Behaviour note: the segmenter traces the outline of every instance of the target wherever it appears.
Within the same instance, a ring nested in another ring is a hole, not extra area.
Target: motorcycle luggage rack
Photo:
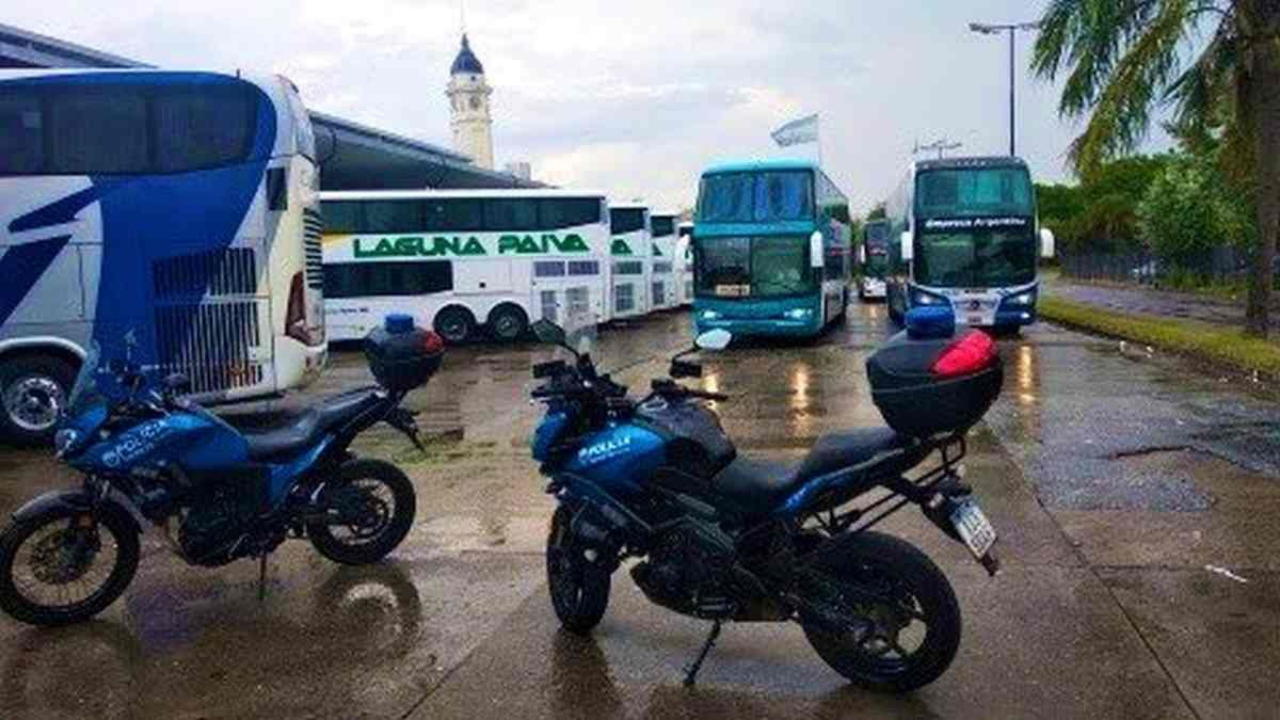
[[[910,503],[925,504],[939,485],[948,480],[958,480],[956,465],[967,455],[967,443],[963,432],[936,439],[926,440],[924,444],[929,445],[928,454],[937,451],[941,456],[941,463],[913,481],[901,475],[877,481],[877,485],[889,490],[888,494],[865,507],[839,512],[844,503],[836,503],[810,514],[826,532],[832,535],[847,532],[857,534],[866,531]],[[895,500],[893,504],[854,529],[863,518]]]

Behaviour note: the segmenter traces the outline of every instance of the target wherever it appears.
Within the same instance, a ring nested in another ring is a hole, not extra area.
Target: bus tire
[[[524,310],[517,305],[510,303],[505,303],[495,308],[490,312],[487,323],[488,330],[495,339],[501,342],[515,342],[522,338],[529,327],[528,318]]]
[[[464,307],[456,306],[443,308],[436,316],[433,323],[433,330],[448,343],[454,345],[462,344],[474,338],[477,323],[471,312]]]
[[[50,355],[20,355],[0,362],[0,432],[7,441],[26,446],[46,445],[50,443],[57,424],[59,413],[65,409],[76,377],[76,368],[66,360]]]

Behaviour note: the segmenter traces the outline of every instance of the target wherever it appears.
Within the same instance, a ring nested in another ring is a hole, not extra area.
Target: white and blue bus
[[[1038,293],[1038,257],[1053,257],[1054,245],[1053,233],[1039,228],[1035,192],[1027,164],[1017,157],[958,157],[914,162],[885,207],[890,230],[887,300],[889,314],[898,321],[914,306],[950,305],[959,321],[974,326],[1013,329],[1035,322]]]
[[[33,443],[49,436],[81,361],[94,341],[108,358],[129,351],[139,363],[189,376],[198,398],[208,401],[232,400],[272,394],[307,383],[321,371],[326,355],[321,288],[318,177],[310,120],[295,88],[286,78],[150,70],[0,71],[0,365],[0,428],[10,440]]]
[[[652,309],[650,296],[653,265],[652,246],[649,235],[649,211],[646,206],[638,204],[610,204],[610,217],[612,238],[610,252],[612,257],[611,278],[611,297],[609,319],[614,320],[645,316]]]
[[[676,274],[677,214],[650,214],[650,232],[652,248],[651,300],[652,310],[663,310],[680,306],[680,291]]]
[[[503,189],[499,190],[440,190],[346,191],[321,193],[325,228],[323,252],[327,332],[332,341],[361,340],[391,312],[408,313],[455,345],[486,336],[504,343],[521,339],[532,322],[543,317],[559,323],[569,316],[607,320],[610,225],[604,193],[549,189]]]

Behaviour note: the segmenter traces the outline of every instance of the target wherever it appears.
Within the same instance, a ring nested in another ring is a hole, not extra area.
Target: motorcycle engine
[[[258,509],[258,499],[254,493],[237,492],[236,483],[212,483],[195,490],[178,516],[176,532],[170,533],[181,556],[192,564],[207,566],[219,566],[246,555],[250,549],[246,547],[247,531]]]
[[[687,519],[664,535],[645,561],[634,566],[631,571],[633,579],[652,602],[680,613],[711,619],[733,616],[735,609],[731,580],[731,570],[735,555],[733,539],[714,524],[694,519]]]

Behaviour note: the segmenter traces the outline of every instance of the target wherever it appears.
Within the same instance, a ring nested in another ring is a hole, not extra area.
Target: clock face
[[[474,96],[470,98],[470,105],[471,109],[475,110],[479,110],[481,106],[481,102],[479,98]]]

